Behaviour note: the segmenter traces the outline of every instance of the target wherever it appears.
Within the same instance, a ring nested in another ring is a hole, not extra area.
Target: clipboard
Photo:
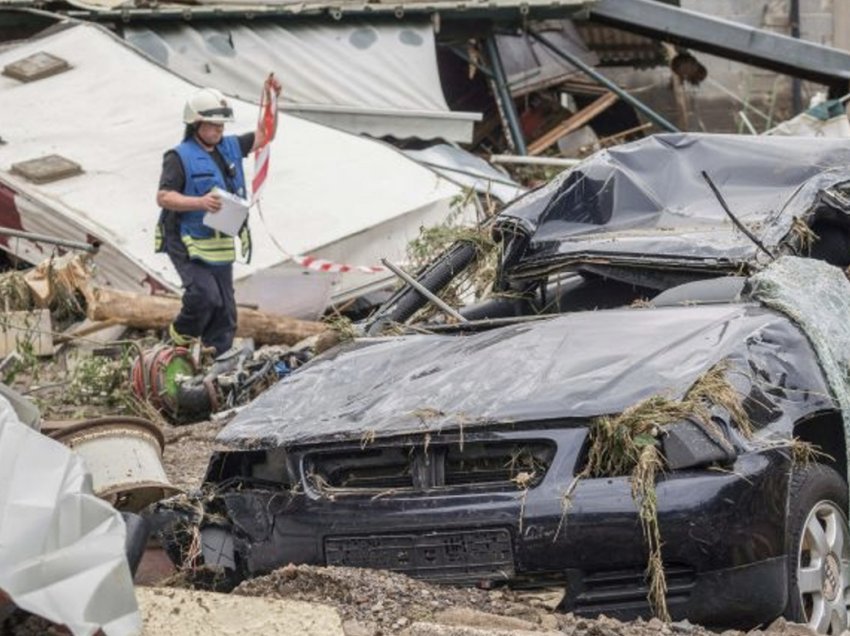
[[[211,228],[231,236],[237,236],[247,218],[250,206],[248,201],[217,187],[211,191],[220,198],[223,207],[217,212],[213,213],[207,212],[203,218],[203,224]]]

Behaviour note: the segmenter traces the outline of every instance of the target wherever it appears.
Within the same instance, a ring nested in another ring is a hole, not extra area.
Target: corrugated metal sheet
[[[604,26],[589,22],[577,22],[576,27],[586,46],[598,56],[600,66],[627,66],[648,67],[666,64],[666,57],[661,43],[646,37],[611,27]]]

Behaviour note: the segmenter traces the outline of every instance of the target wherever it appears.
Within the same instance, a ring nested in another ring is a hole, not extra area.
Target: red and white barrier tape
[[[373,273],[380,273],[388,271],[386,267],[382,266],[366,266],[342,264],[336,263],[311,256],[294,256],[292,260],[304,268],[318,271],[332,273],[345,273],[350,272]]]
[[[268,232],[268,226],[265,221],[260,204],[259,195],[267,179],[269,169],[270,151],[270,141],[276,129],[277,97],[274,91],[268,86],[264,85],[260,100],[260,111],[258,119],[258,128],[262,128],[267,142],[260,148],[255,151],[255,172],[252,182],[252,206],[256,205],[261,219]],[[292,255],[285,251],[269,230],[269,237],[282,254],[304,268],[327,273],[339,273],[356,272],[373,274],[389,271],[382,265],[369,266],[353,265],[336,263],[311,256]]]

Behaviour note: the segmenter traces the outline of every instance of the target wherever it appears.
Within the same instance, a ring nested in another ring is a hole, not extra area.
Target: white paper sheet
[[[203,222],[206,226],[232,236],[236,236],[247,218],[249,210],[249,202],[233,194],[215,187],[212,192],[220,198],[222,205],[221,209],[214,213],[207,212],[203,218]]]

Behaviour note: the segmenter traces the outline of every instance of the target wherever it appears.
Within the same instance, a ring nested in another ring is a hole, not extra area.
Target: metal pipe
[[[100,243],[92,244],[57,238],[40,234],[0,227],[0,236],[6,236],[25,239],[35,242],[39,242],[51,244],[62,247],[84,251],[94,254],[99,250]]]
[[[436,163],[414,159],[416,162],[435,170],[444,170],[450,172],[461,174],[471,177],[477,180],[513,187],[522,187],[515,182],[508,180],[508,178],[500,179],[480,173],[451,166],[447,166]]]
[[[758,135],[758,133],[744,110],[740,110],[738,114],[745,126],[747,128],[751,135]]]
[[[583,62],[582,60],[568,52],[558,48],[541,35],[533,31],[528,31],[530,35],[553,53],[584,73],[597,82],[616,94],[623,100],[641,112],[658,126],[670,132],[681,132],[680,129],[603,75]]]
[[[496,44],[495,37],[491,36],[485,40],[490,67],[494,75],[494,82],[497,88],[498,98],[506,117],[515,149],[519,155],[527,155],[527,149],[524,137],[523,137],[515,104],[511,96],[501,58]]]
[[[503,154],[495,154],[490,156],[489,163],[496,164],[538,165],[544,166],[573,167],[581,163],[582,159],[548,157],[528,156],[522,156]]]
[[[385,258],[382,258],[380,262],[405,282],[411,286],[418,292],[427,298],[450,316],[463,323],[468,322],[463,316],[437,296],[422,285],[409,274],[399,267],[395,265]]]

